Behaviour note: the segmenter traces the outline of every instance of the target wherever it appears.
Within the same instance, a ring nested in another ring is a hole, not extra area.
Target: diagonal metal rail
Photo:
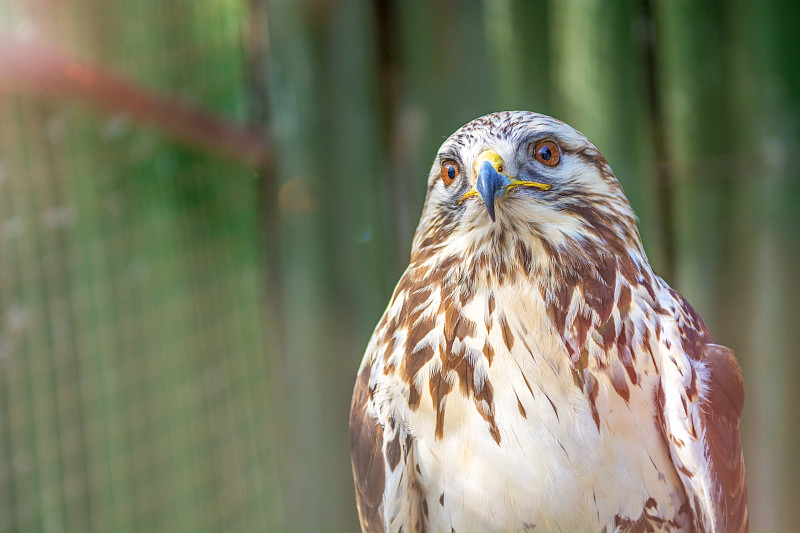
[[[215,152],[257,168],[268,166],[272,159],[270,138],[266,132],[208,112],[181,98],[162,95],[122,76],[73,57],[48,44],[24,41],[0,34],[0,91],[14,91],[41,95],[49,98],[81,101],[107,113],[125,113],[133,120],[155,129],[174,140]]]

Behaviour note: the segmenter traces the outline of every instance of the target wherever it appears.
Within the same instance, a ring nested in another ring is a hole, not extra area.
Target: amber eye
[[[560,161],[560,152],[558,147],[554,141],[540,141],[534,145],[532,156],[541,163],[548,166],[555,166]]]
[[[447,160],[442,163],[440,172],[440,176],[445,185],[448,186],[457,178],[460,173],[460,171],[457,165],[453,160]]]

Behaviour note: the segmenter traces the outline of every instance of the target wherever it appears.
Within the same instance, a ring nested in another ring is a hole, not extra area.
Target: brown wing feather
[[[745,469],[739,429],[739,421],[742,411],[744,399],[744,388],[741,372],[731,349],[714,344],[707,344],[704,361],[709,371],[708,389],[702,410],[711,469],[718,485],[719,492],[716,496],[715,508],[716,512],[715,523],[723,525],[722,530],[728,532],[746,532],[748,528],[747,494],[745,480]]]
[[[382,450],[383,440],[383,429],[378,420],[368,412],[370,365],[365,365],[356,382],[351,405],[350,420],[351,459],[355,482],[356,499],[361,526],[364,533],[383,533],[383,495],[386,477],[385,466],[385,458]]]
[[[702,523],[711,524],[715,533],[747,533],[749,528],[744,460],[739,429],[739,424],[744,402],[744,386],[741,372],[732,350],[714,343],[713,337],[700,317],[688,302],[676,291],[670,290],[678,306],[676,319],[681,337],[681,346],[695,372],[705,366],[705,390],[699,397],[685,398],[691,402],[699,402],[700,424],[705,443],[704,457],[696,457],[691,463],[707,462],[711,485],[713,493],[700,497],[709,500],[706,506],[693,506],[698,513],[702,509],[708,509],[713,516],[706,516]],[[687,484],[690,498],[698,498]],[[705,529],[698,523],[700,531]],[[685,420],[691,424],[691,417]]]

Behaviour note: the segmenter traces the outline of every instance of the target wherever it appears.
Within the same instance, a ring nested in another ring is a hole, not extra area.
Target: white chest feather
[[[465,337],[450,342],[450,350],[458,352],[470,370],[451,366],[437,353],[420,368],[416,379],[424,384],[444,379],[444,385],[420,387],[419,407],[411,410],[399,402],[391,407],[414,440],[413,465],[425,502],[429,531],[587,531],[614,530],[623,520],[636,520],[646,512],[669,519],[676,516],[685,495],[654,421],[654,393],[657,378],[651,358],[637,357],[637,369],[642,378],[628,389],[627,399],[619,394],[601,360],[587,357],[577,372],[561,339],[550,330],[543,301],[536,293],[521,293],[510,290],[475,297],[461,312],[474,326]],[[443,324],[426,337],[425,343],[441,351],[447,347],[447,326]],[[451,391],[441,395],[442,386]]]

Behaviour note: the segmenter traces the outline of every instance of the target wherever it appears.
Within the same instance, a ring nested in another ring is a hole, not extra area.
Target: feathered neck
[[[556,225],[515,217],[513,210],[508,214],[499,214],[495,223],[476,217],[471,220],[457,219],[447,212],[428,220],[424,216],[416,232],[411,254],[410,268],[441,271],[441,279],[459,283],[499,286],[524,278],[545,286],[559,285],[570,279],[596,277],[606,269],[636,271],[644,267],[649,268],[632,212],[628,211],[627,216],[610,216],[596,210],[583,209],[578,212],[572,210],[563,214],[573,225]]]

